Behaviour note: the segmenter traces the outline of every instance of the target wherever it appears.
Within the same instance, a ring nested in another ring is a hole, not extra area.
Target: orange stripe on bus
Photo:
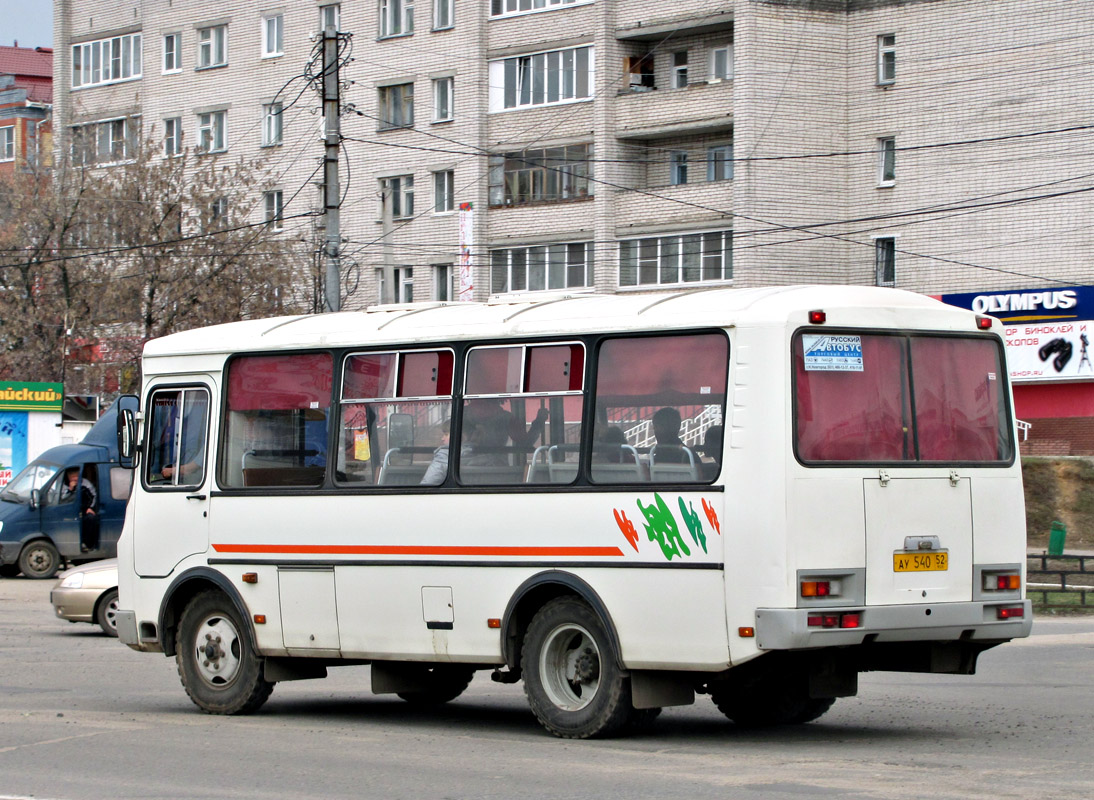
[[[575,547],[459,546],[373,545],[276,545],[254,544],[214,544],[213,549],[219,553],[235,553],[359,555],[415,555],[448,556],[605,556],[621,557],[625,554],[617,547]]]

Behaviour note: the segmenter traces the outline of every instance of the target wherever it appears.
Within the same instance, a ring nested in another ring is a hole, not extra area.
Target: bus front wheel
[[[273,683],[263,679],[263,663],[254,651],[245,627],[234,605],[228,597],[219,591],[206,591],[195,596],[186,607],[181,618],[176,637],[176,660],[181,682],[193,702],[206,713],[231,715],[251,713],[259,708],[271,695]]]
[[[525,635],[522,653],[522,668],[525,690],[532,711],[543,726],[552,733],[563,738],[583,739],[610,735],[619,731],[629,723],[633,714],[629,680],[621,674],[615,653],[602,621],[584,602],[572,597],[562,597],[549,602],[534,616]]]

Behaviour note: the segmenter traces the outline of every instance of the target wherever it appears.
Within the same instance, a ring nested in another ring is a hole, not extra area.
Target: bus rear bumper
[[[965,602],[955,603],[810,609],[756,609],[756,639],[759,650],[794,650],[838,646],[849,646],[873,643],[931,641],[936,642],[957,641],[993,643],[1029,636],[1032,628],[1032,604],[1030,600],[1004,602]],[[1010,609],[1010,615],[1004,618],[999,609]]]

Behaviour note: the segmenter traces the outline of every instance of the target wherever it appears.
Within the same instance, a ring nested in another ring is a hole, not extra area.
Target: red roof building
[[[48,165],[51,159],[52,139],[52,68],[53,52],[51,48],[21,48],[17,46],[0,46],[0,173],[31,168],[36,165]]]

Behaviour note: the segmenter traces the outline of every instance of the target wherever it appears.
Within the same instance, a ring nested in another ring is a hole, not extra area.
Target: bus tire
[[[474,675],[474,669],[452,665],[440,665],[424,666],[418,676],[428,688],[414,691],[398,692],[397,696],[414,706],[424,707],[441,705],[457,698],[466,690]]]
[[[816,720],[825,714],[832,706],[835,702],[836,698],[810,698],[801,712],[791,720],[791,724],[803,724]]]
[[[46,579],[51,578],[58,572],[61,562],[59,552],[52,542],[46,539],[39,539],[26,544],[20,553],[18,563],[19,568],[25,577],[32,579]]]
[[[263,661],[254,651],[246,628],[231,599],[222,592],[213,590],[197,594],[184,609],[176,635],[176,661],[181,682],[192,701],[206,713],[229,715],[250,714],[263,705],[272,692],[273,683],[263,679]]]
[[[711,688],[711,697],[718,709],[738,726],[754,728],[778,725],[806,723],[822,716],[834,702],[834,698],[809,698],[804,680],[796,681],[790,676],[777,670],[774,676],[759,680],[719,684]]]
[[[629,680],[621,674],[615,653],[602,621],[587,604],[574,597],[561,597],[548,602],[534,616],[525,635],[522,653],[522,669],[525,692],[533,712],[542,725],[553,734],[562,738],[584,739],[612,735],[627,726],[633,715]]]

